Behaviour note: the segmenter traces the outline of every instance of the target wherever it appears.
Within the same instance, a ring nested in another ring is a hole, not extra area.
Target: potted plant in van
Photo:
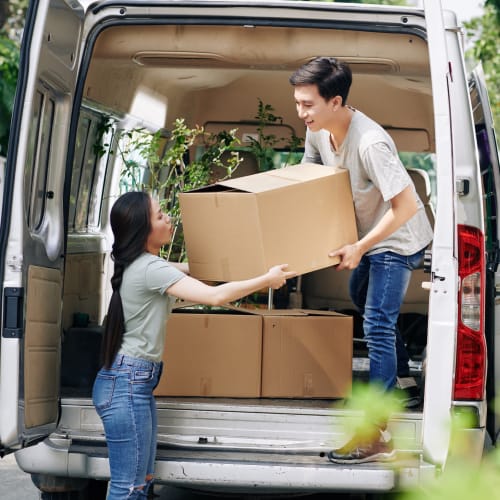
[[[281,164],[292,165],[298,161],[297,151],[303,140],[297,136],[292,128],[290,128],[290,134],[287,138],[278,136],[273,130],[273,128],[284,127],[283,118],[275,113],[274,107],[269,104],[265,104],[259,97],[257,114],[255,116],[257,137],[248,136],[250,143],[248,148],[255,157],[256,157],[260,171],[265,171],[281,167]],[[283,158],[275,158],[279,152],[277,146],[282,143],[286,156]]]
[[[231,177],[243,160],[238,151],[250,151],[257,159],[259,171],[264,171],[280,167],[284,164],[294,164],[298,159],[297,150],[301,142],[292,129],[288,137],[280,137],[272,130],[273,126],[284,127],[282,117],[276,114],[273,107],[259,99],[258,107],[254,122],[257,138],[250,137],[250,145],[246,147],[242,146],[237,136],[237,128],[210,133],[200,126],[189,127],[184,118],[177,118],[174,122],[172,130],[159,129],[155,133],[140,127],[122,132],[118,150],[123,162],[121,183],[123,191],[134,189],[146,189],[159,197],[161,207],[170,214],[176,221],[174,236],[172,243],[164,255],[171,260],[182,261],[185,257],[185,252],[177,193],[198,188],[209,184],[214,181],[214,168],[219,172],[219,180]],[[284,145],[285,158],[277,148],[278,144]],[[221,170],[225,175],[220,178]],[[274,157],[280,153],[279,159]]]
[[[235,147],[240,142],[236,136],[236,129],[214,133],[207,133],[204,128],[197,125],[193,128],[189,127],[183,118],[177,118],[174,123],[172,130],[167,132],[161,129],[153,133],[143,128],[132,129],[123,133],[119,151],[123,164],[121,183],[124,191],[135,189],[144,189],[159,197],[161,208],[168,212],[176,222],[172,242],[162,254],[170,260],[184,261],[185,252],[177,193],[198,188],[210,183],[215,166],[227,173],[225,177],[230,177],[242,161]]]

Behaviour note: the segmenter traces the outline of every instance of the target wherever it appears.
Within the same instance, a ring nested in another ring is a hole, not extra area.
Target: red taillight
[[[458,261],[460,284],[458,296],[458,319],[457,342],[454,394],[454,400],[482,400],[484,394],[486,367],[486,347],[484,333],[484,286],[485,282],[484,271],[485,258],[484,253],[484,237],[481,231],[474,227],[458,225]]]

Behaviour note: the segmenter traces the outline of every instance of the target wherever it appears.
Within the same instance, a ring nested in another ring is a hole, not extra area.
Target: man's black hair
[[[316,85],[318,89],[319,94],[327,101],[338,95],[342,97],[342,105],[346,104],[347,99],[352,81],[352,75],[350,67],[346,64],[332,57],[320,56],[306,63],[298,69],[290,76],[289,81],[293,86],[304,85]]]

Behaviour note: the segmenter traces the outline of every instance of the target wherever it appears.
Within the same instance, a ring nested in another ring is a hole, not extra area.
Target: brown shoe
[[[384,462],[394,460],[396,456],[396,451],[394,450],[392,441],[388,432],[383,432],[381,429],[377,428],[372,431],[364,432],[356,432],[352,439],[342,447],[328,452],[328,458],[332,463],[347,464],[360,464],[370,462],[382,461]]]

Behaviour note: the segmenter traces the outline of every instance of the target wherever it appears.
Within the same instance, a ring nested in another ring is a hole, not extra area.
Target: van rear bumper
[[[155,470],[155,480],[159,483],[205,491],[230,493],[255,492],[263,493],[312,492],[386,492],[411,488],[435,476],[435,466],[423,461],[420,456],[410,455],[401,457],[390,465],[375,463],[348,467],[330,463],[323,454],[307,453],[250,453],[238,451],[222,452],[179,449],[173,448],[159,448]],[[49,438],[36,446],[16,452],[16,459],[20,468],[26,472],[53,476],[107,480],[110,476],[106,447],[100,444],[84,443],[72,444],[70,440]]]

